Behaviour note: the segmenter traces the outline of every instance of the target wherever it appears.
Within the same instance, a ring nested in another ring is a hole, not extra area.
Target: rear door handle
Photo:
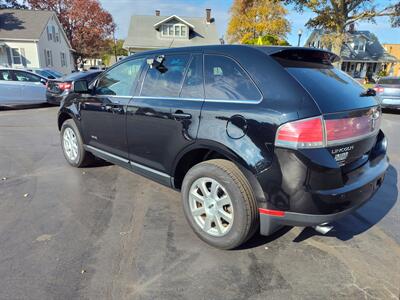
[[[172,117],[176,120],[180,120],[191,119],[192,117],[192,115],[188,113],[184,113],[181,111],[176,111],[176,112],[172,114]]]

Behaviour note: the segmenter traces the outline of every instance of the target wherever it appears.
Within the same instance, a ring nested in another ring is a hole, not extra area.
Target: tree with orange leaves
[[[246,43],[259,37],[270,35],[275,37],[278,39],[284,39],[290,30],[290,25],[286,17],[288,11],[279,1],[271,0],[235,0],[230,10],[231,16],[228,26],[227,33],[228,41],[232,43]]]

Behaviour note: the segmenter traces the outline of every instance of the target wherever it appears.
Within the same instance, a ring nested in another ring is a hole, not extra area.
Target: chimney
[[[206,9],[206,21],[207,23],[211,23],[211,9],[207,8],[209,9]]]
[[[155,14],[156,16],[160,16],[160,10],[155,10]]]

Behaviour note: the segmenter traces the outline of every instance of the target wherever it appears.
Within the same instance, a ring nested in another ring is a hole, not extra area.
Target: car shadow
[[[324,235],[309,227],[304,229],[293,241],[296,242],[301,242],[313,236],[320,236],[335,237],[340,240],[345,241],[351,239],[355,236],[360,234],[368,230],[382,220],[394,206],[398,197],[397,179],[398,175],[396,170],[391,164],[385,176],[385,180],[381,187],[373,197],[373,198],[353,213],[329,224],[334,228]]]
[[[24,105],[12,106],[1,106],[0,104],[0,111],[7,111],[22,110],[31,109],[44,108],[53,107],[53,105],[47,103],[43,103],[41,104]]]
[[[253,237],[248,240],[247,242],[234,249],[235,250],[244,250],[258,247],[269,243],[281,237],[291,230],[293,228],[290,226],[284,226],[274,233],[268,236],[264,236],[259,233],[259,231],[256,232]]]
[[[398,114],[400,113],[400,109],[393,109],[387,108],[383,108],[382,111],[383,113],[392,114]]]

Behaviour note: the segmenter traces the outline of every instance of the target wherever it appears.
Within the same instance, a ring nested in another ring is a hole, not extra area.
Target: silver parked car
[[[46,103],[46,88],[47,80],[46,78],[28,71],[6,68],[0,68],[0,106],[7,106],[24,105]]]
[[[376,92],[377,96],[379,96],[381,103],[382,108],[393,108],[400,109],[400,77],[384,77],[380,78],[374,88]]]

